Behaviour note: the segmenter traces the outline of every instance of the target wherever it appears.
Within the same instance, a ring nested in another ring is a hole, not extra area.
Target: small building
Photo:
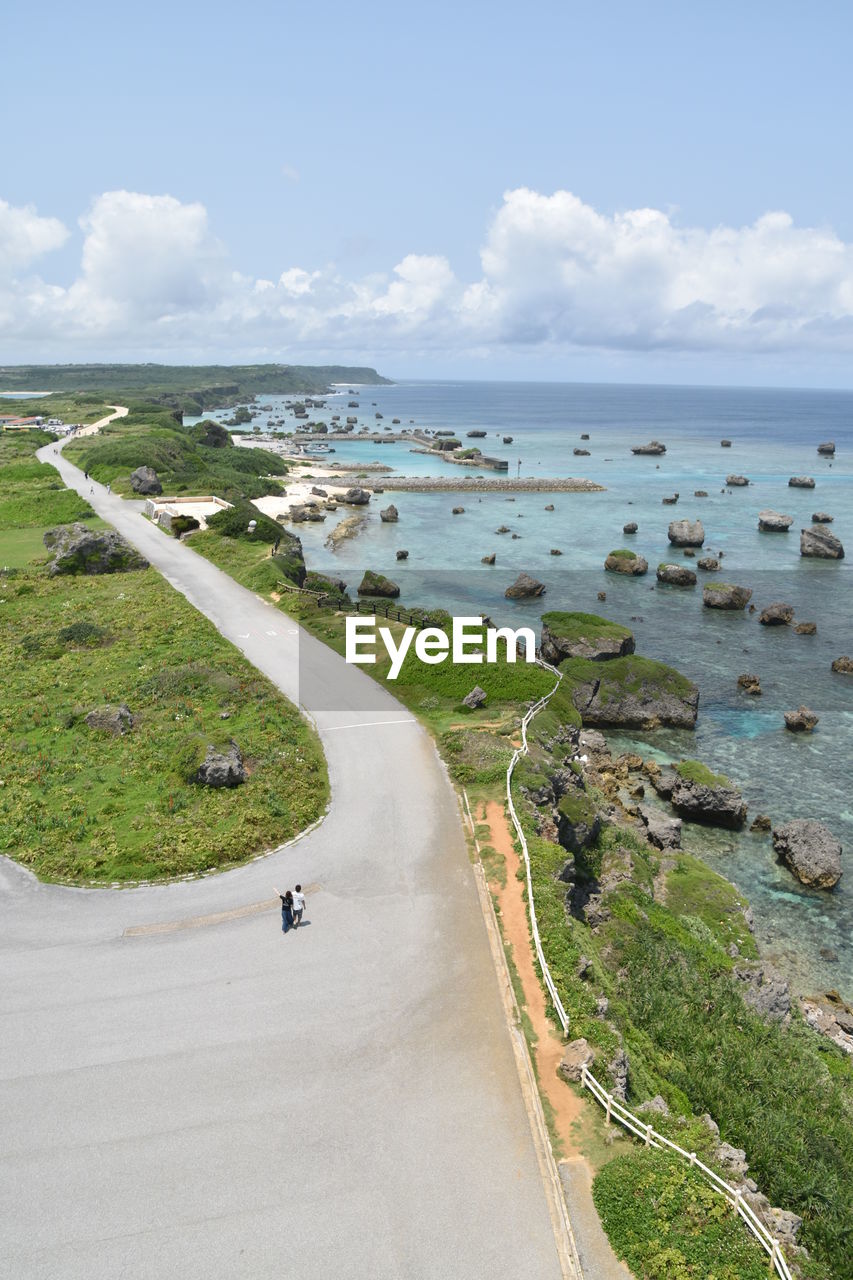
[[[213,495],[201,496],[160,496],[147,498],[145,505],[145,515],[154,523],[166,530],[170,530],[173,518],[180,516],[188,516],[198,520],[202,530],[207,527],[206,518],[222,510],[230,509],[233,505],[225,500]]]

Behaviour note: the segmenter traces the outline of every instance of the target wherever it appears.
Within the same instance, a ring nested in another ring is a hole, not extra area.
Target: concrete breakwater
[[[363,481],[361,487],[371,489],[377,486],[385,490],[420,492],[534,492],[538,493],[561,492],[604,492],[606,487],[585,478],[482,477],[478,476],[442,477],[385,476],[375,481]]]

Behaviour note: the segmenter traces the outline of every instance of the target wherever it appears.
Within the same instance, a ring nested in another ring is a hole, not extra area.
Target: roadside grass
[[[86,501],[64,486],[57,472],[52,466],[40,463],[35,457],[35,451],[54,438],[46,432],[34,431],[23,433],[0,433],[0,567],[20,569],[44,559],[46,554],[42,539],[45,531],[57,524],[83,520],[95,527],[103,525]]]
[[[0,579],[0,653],[4,674],[0,703],[0,849],[47,879],[114,881],[175,876],[231,865],[291,837],[322,815],[329,795],[326,768],[318,738],[296,709],[153,569],[109,576],[50,578],[42,566],[44,518],[83,518],[102,526],[86,503],[63,487],[54,468],[37,463],[32,454],[51,437],[35,432],[9,439],[0,435],[0,516],[17,527],[0,527],[0,560],[14,571]],[[225,747],[232,737],[239,743],[250,778],[241,788],[210,789],[191,780],[209,745]],[[131,731],[116,738],[85,725],[89,710],[125,702],[136,721]]]
[[[319,741],[297,711],[153,570],[68,581],[27,573],[4,583],[5,602],[0,610],[0,649],[5,675],[0,704],[0,849],[45,878],[117,880],[173,876],[225,866],[288,839],[322,814],[329,792]],[[232,737],[239,743],[251,776],[243,787],[210,789],[189,780],[209,743],[222,748]],[[134,729],[119,738],[88,728],[84,715],[97,706],[126,702],[134,717]],[[107,633],[96,648],[59,639],[61,629],[90,621]]]

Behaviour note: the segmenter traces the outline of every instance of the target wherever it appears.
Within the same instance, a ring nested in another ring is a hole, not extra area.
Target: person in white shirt
[[[301,885],[297,883],[293,895],[293,911],[294,929],[298,928],[302,918],[305,905],[305,896],[301,889]]]

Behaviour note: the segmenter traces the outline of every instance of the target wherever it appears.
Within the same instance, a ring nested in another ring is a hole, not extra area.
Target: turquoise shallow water
[[[833,529],[853,556],[853,394],[800,391],[477,383],[419,383],[357,390],[359,425],[391,426],[391,418],[459,433],[486,428],[488,437],[471,443],[509,459],[511,474],[553,476],[586,476],[606,486],[604,493],[490,495],[388,493],[401,514],[398,525],[382,525],[375,513],[363,534],[333,553],[324,544],[332,523],[299,528],[311,567],[335,571],[354,588],[365,566],[390,572],[409,601],[442,605],[456,612],[483,608],[496,620],[536,623],[545,607],[595,610],[633,627],[639,651],[679,666],[702,690],[696,733],[663,731],[645,736],[641,746],[669,756],[696,755],[740,784],[753,814],[765,811],[778,823],[796,815],[821,817],[845,845],[846,875],[831,894],[805,890],[775,862],[769,838],[685,828],[685,843],[734,881],[752,900],[760,943],[802,989],[837,987],[853,997],[853,678],[831,674],[831,659],[853,651],[852,563],[803,560],[799,554],[799,528],[810,526],[813,510],[833,513]],[[703,519],[707,550],[724,552],[722,578],[752,587],[757,610],[777,599],[794,604],[798,620],[816,620],[817,636],[796,636],[789,628],[759,627],[756,614],[726,615],[702,608],[700,588],[656,587],[653,570],[661,560],[684,560],[667,542],[668,522],[683,517]],[[405,444],[381,446],[349,441],[335,444],[337,460],[390,464],[402,474],[460,474],[459,469],[410,452]],[[607,551],[627,544],[648,558],[650,573],[629,581],[602,571]],[[502,594],[520,569],[546,582],[542,601],[512,604]],[[804,702],[821,716],[818,731],[807,737],[785,732],[781,713]],[[796,517],[790,534],[759,534],[756,515],[766,506]],[[737,674],[750,670],[762,676],[763,698],[750,699],[736,688]],[[634,457],[629,448],[654,436],[668,445],[663,458]],[[348,388],[313,417],[347,412]],[[815,490],[789,489],[788,478],[802,473],[815,477]],[[725,490],[725,476],[733,471],[750,477],[749,488]],[[816,445],[827,438],[837,444],[833,461],[818,456]],[[411,554],[402,573],[393,553],[404,546]],[[623,537],[622,524],[637,520],[638,535]],[[482,567],[481,556],[495,550],[496,567]],[[680,492],[678,506],[662,506],[662,497]],[[589,448],[590,457],[574,457],[575,446]],[[450,508],[462,504],[466,514],[453,518]],[[520,535],[495,534],[501,524]]]

